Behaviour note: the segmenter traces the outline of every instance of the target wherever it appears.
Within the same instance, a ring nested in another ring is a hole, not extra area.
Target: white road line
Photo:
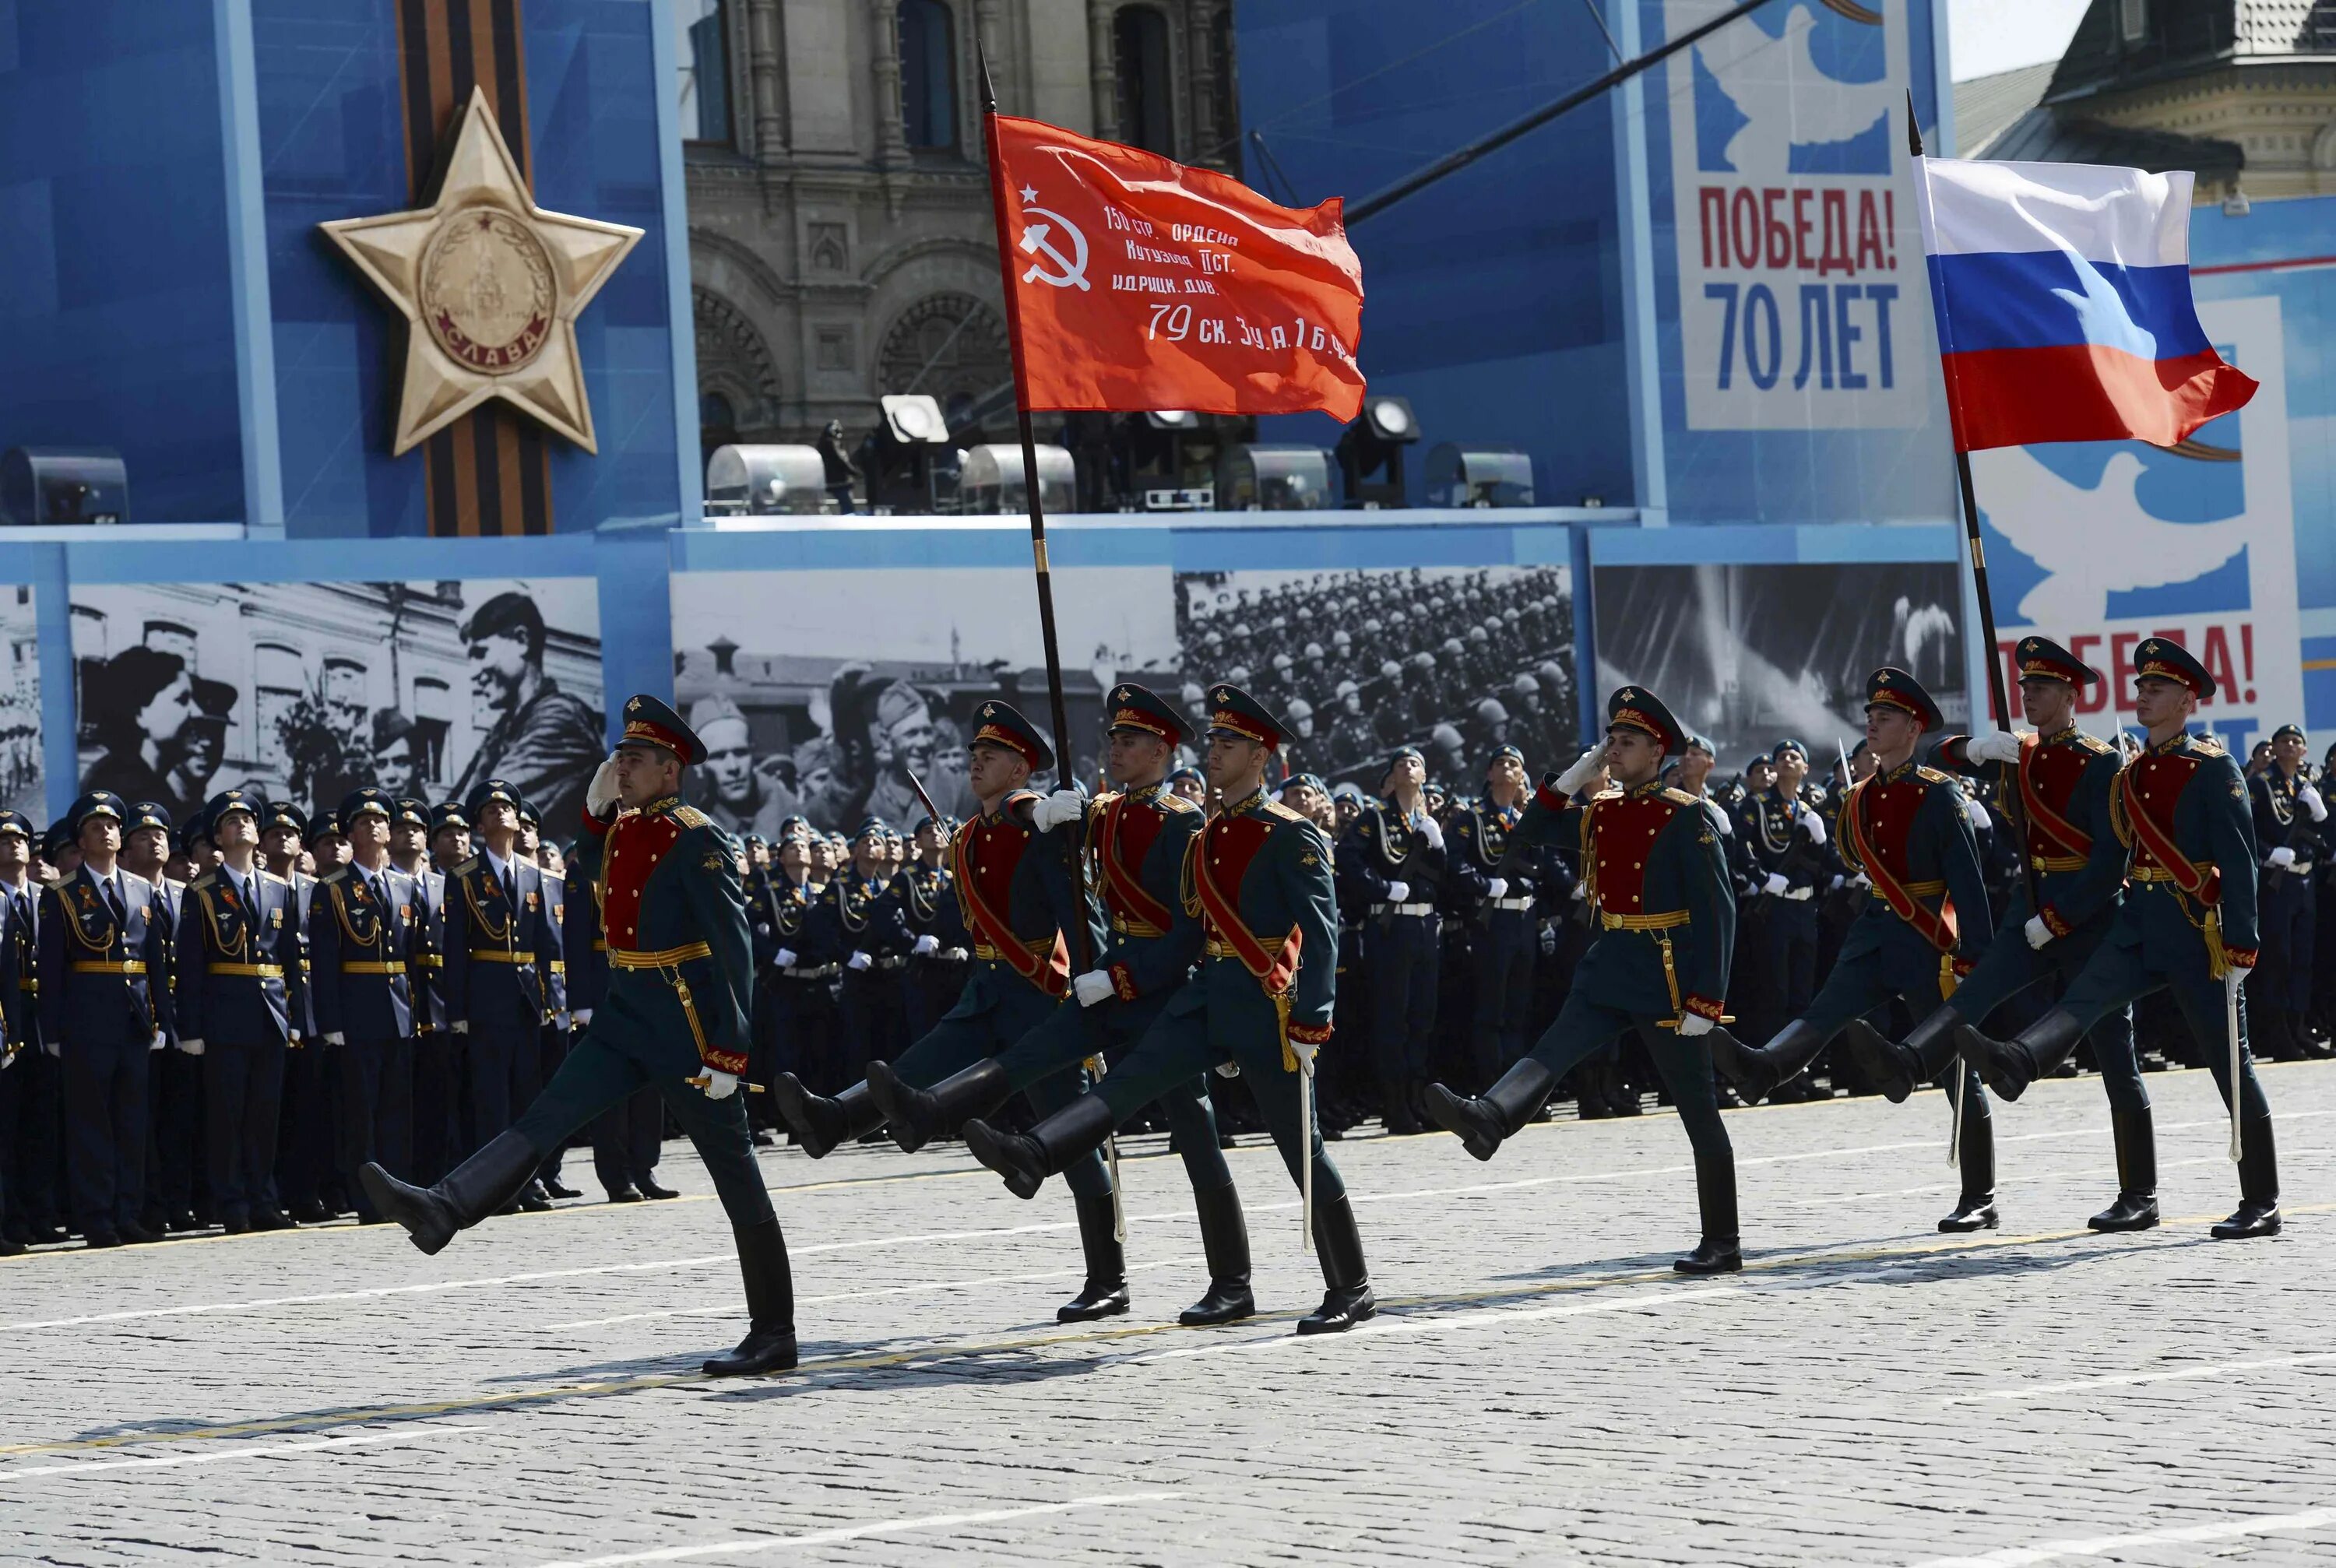
[[[2068,1557],[2098,1557],[2158,1545],[2223,1540],[2272,1533],[2314,1530],[2336,1524],[2336,1509],[2326,1508],[2289,1514],[2244,1517],[2146,1533],[2043,1542],[2035,1546],[2009,1548],[1977,1555],[1933,1559],[1919,1564],[1917,1568],[2020,1568]]]
[[[310,1442],[258,1446],[238,1446],[206,1452],[150,1458],[88,1462],[0,1470],[0,1485],[37,1477],[75,1477],[101,1473],[207,1465],[242,1459],[275,1457],[370,1446],[423,1442],[444,1436],[488,1430],[479,1423],[401,1428],[394,1431],[365,1433]]]
[[[932,1281],[886,1288],[803,1298],[797,1300],[798,1307],[890,1297],[927,1291],[977,1288],[988,1285],[1085,1277],[1084,1267],[954,1281]],[[601,1327],[683,1317],[732,1314],[744,1310],[745,1302],[741,1300],[709,1305],[629,1313],[612,1317],[543,1325],[545,1332]],[[1199,1260],[1181,1258],[1127,1264],[1127,1273],[1185,1265]]]
[[[2096,1378],[2036,1384],[1942,1398],[1942,1405],[1967,1405],[2002,1400],[2022,1400],[2107,1388],[2138,1386],[2161,1382],[2209,1378],[2220,1376],[2336,1362],[2336,1351],[2278,1358],[2191,1366],[2164,1371],[2108,1376]]]
[[[891,1520],[793,1535],[749,1537],[704,1544],[545,1563],[540,1568],[618,1568],[622,1565],[683,1561],[701,1557],[751,1554],[780,1549],[811,1547],[881,1535],[978,1525],[1076,1511],[1172,1499],[1175,1493],[1163,1490],[1076,1498],[1065,1502]]]

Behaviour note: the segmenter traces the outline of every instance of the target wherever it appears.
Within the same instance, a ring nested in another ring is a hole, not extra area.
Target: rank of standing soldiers
[[[510,785],[487,781],[464,800],[431,804],[364,789],[309,812],[233,789],[171,823],[156,804],[94,792],[46,831],[0,813],[0,1253],[79,1237],[95,1248],[223,1228],[230,1233],[373,1213],[354,1172],[368,1160],[427,1183],[511,1126],[588,1024],[608,980],[590,881],[579,882]],[[2037,968],[1981,969],[1993,923],[1964,895],[1945,944],[1917,889],[1913,920],[1893,911],[1874,862],[1892,854],[1842,831],[1841,811],[1878,769],[1875,750],[1783,737],[1730,776],[1718,774],[1713,747],[1684,728],[1665,739],[1661,786],[1703,803],[1735,914],[1715,1105],[1737,1103],[1737,1086],[1781,1100],[1858,1093],[1904,1095],[1916,1082],[1951,1080],[1955,1027],[1992,1029],[1999,1050],[2060,1012],[2050,1001],[2136,900],[2188,898],[2189,930],[2244,901],[2253,950],[2232,941],[2208,968],[2243,975],[2251,1057],[2327,1057],[2336,971],[2313,961],[2317,921],[2336,891],[2305,735],[2282,725],[2241,767],[2213,882],[2161,892],[2166,866],[2106,805],[2125,755],[2068,714],[2031,764],[2000,737],[1947,737],[1923,726],[1923,788],[1952,790],[1990,910],[2059,922],[2036,951]],[[1601,940],[1613,940],[1580,833],[1543,831],[1531,812],[1556,783],[1547,738],[1512,728],[1540,755],[1484,732],[1484,754],[1466,777],[1400,739],[1359,768],[1374,793],[1321,777],[1301,735],[1277,756],[1270,791],[1336,848],[1336,1049],[1322,1054],[1316,1093],[1332,1139],[1377,1118],[1390,1133],[1421,1132],[1449,1098],[1493,1089],[1528,1058]],[[899,824],[870,817],[848,839],[793,819],[738,846],[753,945],[752,1077],[831,1098],[889,1069],[956,1009],[992,945],[968,929],[954,844],[962,824],[930,817]],[[2103,1072],[2118,1132],[2114,1228],[2154,1217],[2154,1157],[2141,1073],[2165,1066],[2227,1064],[2218,1021],[2201,1020],[2185,982],[2118,998],[2077,1037],[2043,1037],[2006,1065],[1968,1041],[1957,1228],[1995,1222],[1989,1111],[1978,1078],[2010,1086],[2037,1073]],[[1239,1206],[1195,1142],[1266,1130],[1274,1117],[1246,1077],[1211,1075],[1130,1112],[1134,1128],[1173,1129],[1212,1225],[1212,1312],[1245,1290]],[[1526,1115],[1570,1099],[1582,1117],[1680,1103],[1664,1049],[1673,1042],[1621,1028],[1571,1054]],[[667,1114],[650,1090],[599,1118],[589,1138],[594,1176],[612,1201],[672,1196],[655,1178]],[[1184,716],[1144,693],[1173,733],[1163,777],[1119,798],[1210,800]],[[1944,956],[1940,974],[1973,991],[1861,979],[1873,964],[1862,930]],[[1101,1199],[1083,1193],[1091,1309],[1124,1302]],[[2101,677],[2041,638],[2021,645],[2023,681],[2055,680],[2085,694]],[[579,1196],[553,1153],[515,1196],[515,1208]],[[2267,1121],[2244,1183],[2256,1208],[2276,1214]],[[1098,940],[1152,928],[1105,893]],[[781,1129],[783,1096],[755,1096],[756,1142]],[[1124,1018],[1098,1043],[1123,1055],[1134,1043]],[[1567,794],[1592,800],[1611,781],[1585,774]],[[1351,779],[1363,726],[1338,743]]]

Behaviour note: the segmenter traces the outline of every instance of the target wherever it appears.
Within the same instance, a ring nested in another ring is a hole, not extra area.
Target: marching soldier
[[[1718,1033],[1733,950],[1734,899],[1717,831],[1701,799],[1660,784],[1663,759],[1686,741],[1686,732],[1660,700],[1642,688],[1624,687],[1609,697],[1607,740],[1542,784],[1509,840],[1514,846],[1572,840],[1581,845],[1581,881],[1601,931],[1577,964],[1564,1006],[1533,1048],[1480,1098],[1463,1097],[1438,1083],[1427,1090],[1429,1114],[1480,1160],[1488,1160],[1529,1121],[1564,1074],[1630,1029],[1636,1029],[1671,1095],[1694,1151],[1702,1236],[1693,1252],[1674,1261],[1675,1271],[1691,1275],[1738,1271],[1742,1265],[1733,1147],[1718,1111],[1709,1055],[1698,1037]],[[1613,784],[1578,807],[1572,798],[1603,772]]]
[[[1413,1099],[1426,1074],[1436,1015],[1439,946],[1438,898],[1445,874],[1446,855],[1442,829],[1426,807],[1426,765],[1416,746],[1400,745],[1389,755],[1381,786],[1385,803],[1372,803],[1340,841],[1336,872],[1368,910],[1369,987],[1374,1028],[1373,1049],[1387,1131],[1398,1135],[1421,1132]]]
[[[42,1047],[61,1065],[71,1214],[90,1248],[161,1241],[142,1222],[150,1051],[161,1047],[169,1022],[168,945],[157,914],[153,884],[118,865],[125,806],[120,796],[101,789],[76,800],[65,821],[80,860],[73,872],[44,891],[39,917]]]
[[[911,1086],[879,1062],[869,1072],[870,1092],[885,1113],[895,1142],[907,1153],[956,1131],[969,1117],[990,1115],[1013,1095],[1100,1054],[1115,1067],[1185,981],[1202,945],[1199,920],[1181,897],[1181,878],[1203,813],[1165,788],[1168,764],[1190,733],[1175,708],[1146,687],[1125,683],[1112,689],[1106,768],[1118,791],[1088,800],[1076,790],[1059,790],[1033,807],[1037,830],[1068,833],[1091,869],[1081,880],[1100,884],[1112,935],[1089,970],[1073,978],[1071,996],[1012,1047],[927,1089]],[[1160,1098],[1192,1189],[1212,1282],[1204,1298],[1179,1316],[1187,1326],[1229,1322],[1254,1313],[1248,1236],[1237,1191],[1220,1146],[1204,1075],[1198,1071],[1168,1087]],[[1057,1312],[1064,1322],[1125,1313],[1130,1302],[1108,1196],[1093,1209],[1081,1198],[1078,1215],[1088,1270],[1087,1290]]]
[[[657,1184],[652,1174],[661,1155],[665,1107],[659,1089],[647,1083],[609,1107],[591,1124],[594,1172],[610,1203],[628,1203],[679,1197],[677,1191]],[[581,856],[570,855],[565,863],[562,935],[573,1048],[583,1037],[608,995],[608,941],[602,931],[599,883],[587,872]]]
[[[1173,1086],[1230,1061],[1248,1081],[1290,1174],[1304,1188],[1310,1162],[1313,1237],[1327,1285],[1322,1303],[1296,1325],[1300,1334],[1342,1331],[1376,1314],[1376,1302],[1350,1201],[1317,1130],[1301,1143],[1315,1058],[1331,1035],[1337,954],[1337,916],[1329,845],[1318,828],[1267,795],[1264,773],[1285,738],[1280,722],[1243,691],[1223,684],[1212,688],[1207,768],[1222,806],[1189,842],[1178,901],[1201,924],[1202,961],[1197,973],[1173,992],[1134,1047],[1096,1086],[1045,1116],[1026,1136],[1005,1133],[977,1118],[964,1127],[968,1148],[1020,1197],[1032,1198],[1046,1177],[1089,1164],[1114,1127]]]
[[[311,949],[316,1026],[334,1063],[337,1168],[352,1173],[371,1161],[395,1171],[412,1170],[414,1043],[417,1016],[410,959],[420,944],[413,881],[390,864],[388,852],[394,801],[384,791],[366,785],[342,801],[335,815],[352,851],[351,862],[321,875],[312,903]],[[353,1193],[362,1222],[380,1222],[361,1193]]]
[[[667,705],[639,695],[626,702],[624,735],[588,786],[577,863],[594,883],[609,970],[607,994],[561,1067],[521,1116],[430,1190],[411,1186],[370,1164],[361,1176],[376,1206],[407,1228],[418,1248],[430,1254],[516,1197],[551,1148],[644,1086],[655,1087],[698,1150],[734,1231],[751,1319],[748,1333],[734,1350],[704,1363],[709,1376],[744,1375],[791,1369],[796,1363],[793,1281],[784,1240],[756,1164],[737,1089],[748,1064],[751,962],[748,921],[732,840],[680,796],[684,769],[705,757],[703,744]]]
[[[1983,1024],[1996,1006],[2038,981],[2054,976],[2065,986],[2081,971],[2117,920],[2128,854],[2111,828],[2108,805],[2121,764],[2115,747],[2077,728],[2074,707],[2079,688],[2099,677],[2067,649],[2041,637],[2027,637],[2017,647],[2023,706],[2036,727],[2031,733],[1949,738],[1937,754],[1944,765],[1988,783],[2001,806],[2024,819],[2029,874],[2015,880],[2007,911],[1984,958],[1946,1001],[1922,1018],[1903,1042],[1890,1042],[1862,1018],[1846,1025],[1848,1040],[1866,1076],[1893,1103],[1947,1070],[1955,1052],[1955,1031],[1962,1023]],[[2158,1222],[2150,1101],[2137,1064],[2129,1010],[2120,1007],[2101,1016],[2088,1037],[2110,1104],[2120,1186],[2116,1203],[2088,1222],[2093,1230],[2108,1232],[2148,1229]]]
[[[549,1011],[546,983],[550,960],[560,955],[559,933],[543,898],[541,872],[517,858],[520,794],[507,781],[492,778],[477,785],[463,803],[479,851],[448,873],[445,966],[442,971],[452,1029],[464,1040],[471,1118],[467,1142],[475,1150],[498,1138],[535,1095],[540,1032]],[[531,1211],[549,1205],[530,1186],[518,1201]]]
[[[1031,774],[1054,767],[1055,755],[1046,739],[1008,702],[991,699],[978,708],[979,725],[968,747],[968,784],[981,809],[959,829],[953,844],[957,891],[975,942],[973,971],[956,1007],[889,1067],[895,1085],[925,1089],[1008,1048],[1046,1020],[1072,989],[1068,930],[1074,922],[1085,922],[1084,952],[1101,951],[1093,903],[1083,887],[1075,887],[1069,860],[1053,842],[1040,846],[1035,812],[1043,798],[1027,786]],[[775,1081],[774,1097],[798,1144],[813,1159],[882,1126],[887,1114],[864,1081],[831,1098],[812,1094],[790,1073]],[[1089,1267],[1081,1296],[1061,1312],[1106,1306],[1116,1290],[1124,1310],[1124,1278],[1113,1232],[1110,1177],[1092,1144],[1068,1173]],[[1042,1115],[1072,1102],[1084,1086],[1085,1073],[1075,1066],[1037,1080],[1024,1093]]]
[[[1485,767],[1485,796],[1455,813],[1453,829],[1456,842],[1449,861],[1454,883],[1472,907],[1475,930],[1469,976],[1474,1009],[1470,1068],[1473,1082],[1488,1086],[1523,1056],[1533,1001],[1534,961],[1538,951],[1537,877],[1534,869],[1541,852],[1520,846],[1513,856],[1510,842],[1523,814],[1528,776],[1521,750],[1504,745]]]
[[[2260,961],[2247,984],[2253,1038],[2261,1040],[2260,1055],[2267,1059],[2299,1058],[2311,1054],[2311,1003],[2316,942],[2316,893],[2313,882],[2321,823],[2328,819],[2327,806],[2304,768],[2307,741],[2301,727],[2288,723],[2273,732],[2270,765],[2249,781],[2253,827],[2263,855],[2259,883]]]
[[[2163,988],[2170,991],[2201,1047],[2226,1105],[2237,1105],[2241,1204],[2211,1232],[2222,1240],[2266,1236],[2280,1232],[2278,1177],[2271,1115],[2247,1050],[2243,983],[2257,959],[2257,850],[2246,785],[2237,765],[2218,745],[2191,735],[2186,726],[2201,698],[2214,696],[2218,684],[2199,661],[2178,644],[2154,637],[2138,645],[2135,657],[2136,717],[2146,732],[2146,750],[2117,776],[2110,799],[2109,826],[2131,853],[2127,895],[2111,930],[2054,1008],[2010,1041],[1995,1041],[1967,1024],[1957,1030],[1956,1047],[2005,1099],[2017,1099],[2031,1081],[2052,1071],[2099,1019]]]
[[[285,1061],[305,1015],[298,909],[291,883],[266,871],[257,859],[262,799],[249,792],[233,788],[212,797],[202,815],[203,829],[220,852],[221,863],[189,884],[174,950],[179,959],[174,994],[179,1050],[200,1063],[203,1080],[203,1148],[212,1213],[227,1234],[293,1228],[296,1222],[277,1205],[270,1179],[276,1154]]]
[[[1743,1047],[1725,1028],[1713,1033],[1714,1059],[1747,1100],[1758,1100],[1799,1074],[1849,1021],[1899,998],[1927,1016],[1971,973],[1990,946],[1989,901],[1964,795],[1949,774],[1913,761],[1921,735],[1942,723],[1935,703],[1909,673],[1886,667],[1874,672],[1868,683],[1867,736],[1878,759],[1875,775],[1853,789],[1840,813],[1841,849],[1846,862],[1870,879],[1877,894],[1846,940],[1835,968],[1804,1015],[1788,1023],[1764,1048]],[[1948,1096],[1960,1119],[1961,1194],[1953,1211],[1937,1223],[1941,1232],[1960,1232],[1997,1226],[1990,1112],[1976,1072],[1965,1062],[1961,1090]]]

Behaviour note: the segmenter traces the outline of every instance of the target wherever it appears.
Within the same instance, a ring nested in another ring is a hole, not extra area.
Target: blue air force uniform
[[[1481,1098],[1462,1097],[1439,1083],[1426,1096],[1431,1115],[1479,1159],[1488,1159],[1525,1125],[1564,1074],[1635,1028],[1665,1081],[1694,1150],[1702,1238],[1695,1251],[1674,1265],[1684,1272],[1718,1272],[1741,1269],[1733,1149],[1718,1112],[1709,1056],[1698,1039],[1722,1018],[1734,945],[1735,903],[1720,836],[1702,799],[1651,780],[1637,786],[1607,790],[1577,805],[1562,791],[1572,779],[1545,778],[1516,829],[1515,842],[1528,845],[1570,840],[1580,845],[1582,874],[1600,931],[1575,968],[1567,1000],[1533,1049]],[[1608,699],[1609,734],[1628,729],[1653,736],[1666,753],[1683,749],[1688,734],[1659,699],[1643,688],[1625,686]]]
[[[426,998],[418,1009],[413,959],[422,940],[414,879],[385,862],[377,871],[352,862],[324,874],[311,898],[311,950],[315,1011],[319,1035],[332,1062],[337,1167],[352,1173],[370,1160],[396,1175],[413,1171],[414,1042],[418,1017],[426,1017]],[[394,801],[370,785],[350,794],[336,813],[345,837],[361,816],[391,821]],[[369,1222],[378,1218],[359,1194],[359,1216]]]
[[[187,888],[180,912],[174,1002],[180,1048],[199,1048],[203,1076],[203,1147],[214,1216],[230,1234],[258,1222],[272,1227],[280,1222],[269,1184],[277,1143],[284,1066],[306,1008],[297,904],[290,882],[266,871],[256,859],[247,873],[223,864],[197,877]],[[213,796],[204,813],[207,832],[215,834],[222,817],[238,811],[257,816],[265,803],[240,789]]]
[[[1989,898],[1964,795],[1952,775],[1910,758],[1849,788],[1839,815],[1837,845],[1845,863],[1870,879],[1875,895],[1850,928],[1831,973],[1805,1012],[1758,1051],[1742,1047],[1722,1030],[1715,1039],[1715,1060],[1747,1097],[1757,1099],[1796,1076],[1851,1021],[1902,998],[1925,1017],[1950,997],[1986,954],[1991,934]],[[1986,1098],[1976,1072],[1964,1064],[1960,1201],[1940,1229],[1965,1232],[1996,1225],[1992,1130]],[[1905,671],[1884,667],[1869,679],[1867,706],[1909,713],[1925,731],[1939,728],[1942,716],[1929,694]]]
[[[539,868],[514,858],[501,862],[484,844],[448,873],[445,963],[442,973],[450,1020],[464,1040],[471,1121],[467,1137],[476,1148],[507,1129],[540,1085],[540,1031],[550,1014],[550,964],[560,957],[560,934]],[[474,824],[490,803],[517,808],[521,798],[512,785],[492,779],[474,789],[464,808]]]
[[[39,915],[42,1047],[60,1061],[71,1214],[92,1246],[114,1245],[126,1237],[151,1235],[141,1222],[144,1197],[149,1051],[159,1047],[169,1018],[168,947],[151,882],[118,868],[102,879],[85,862],[72,876],[44,891]],[[112,792],[95,791],[77,800],[67,820],[76,839],[92,819],[123,820],[124,805]]]
[[[1996,1041],[1966,1026],[1956,1040],[1967,1058],[1983,1062],[1990,1083],[2006,1098],[2016,1098],[2034,1078],[2052,1070],[2098,1020],[2163,988],[2170,992],[2200,1045],[2226,1105],[2236,1103],[2242,1144],[2240,1207],[2213,1232],[2225,1239],[2274,1234],[2281,1227],[2278,1174],[2270,1113],[2247,1049],[2244,997],[2237,997],[2238,1037],[2231,1038],[2226,1007],[2259,955],[2257,872],[2259,854],[2246,784],[2239,766],[2218,745],[2183,732],[2151,745],[2117,776],[2110,803],[2110,827],[2131,856],[2127,897],[2112,926],[2057,1007],[2010,1041]],[[2173,682],[2197,697],[2213,696],[2217,684],[2198,660],[2177,644],[2152,637],[2135,649],[2136,683]]]
[[[411,1164],[414,1181],[435,1182],[463,1153],[462,1110],[463,1072],[461,1042],[449,1027],[443,980],[446,947],[447,874],[442,867],[427,866],[413,876],[414,925],[408,974],[414,1013]],[[397,821],[415,822],[433,833],[449,825],[468,829],[459,806],[448,802],[433,811],[417,800],[397,802]]]
[[[1338,914],[1329,843],[1313,823],[1260,791],[1225,803],[1188,842],[1179,899],[1202,928],[1198,974],[1171,996],[1133,1049],[1095,1087],[1039,1122],[1027,1137],[1004,1134],[978,1119],[965,1127],[968,1148],[1021,1196],[1033,1196],[1044,1179],[1092,1153],[1121,1121],[1197,1074],[1230,1062],[1245,1076],[1289,1172],[1299,1181],[1311,1162],[1313,1233],[1327,1287],[1323,1303],[1298,1325],[1299,1333],[1340,1331],[1376,1313],[1376,1306],[1350,1202],[1316,1126],[1310,1142],[1300,1143],[1303,1098],[1313,1092],[1309,1063],[1331,1037],[1338,960]],[[1237,687],[1210,688],[1211,729],[1277,752],[1285,734],[1280,720]]]

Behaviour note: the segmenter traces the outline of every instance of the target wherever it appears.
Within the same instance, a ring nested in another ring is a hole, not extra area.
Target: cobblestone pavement
[[[1173,1317],[1205,1283],[1188,1191],[1173,1158],[1126,1161],[1136,1312],[1107,1325],[1059,1329],[1051,1315],[1080,1272],[1068,1203],[1058,1183],[1023,1204],[956,1150],[763,1156],[795,1255],[806,1365],[796,1376],[746,1383],[704,1380],[695,1363],[742,1331],[726,1227],[684,1144],[663,1166],[684,1201],[494,1219],[430,1260],[390,1229],[344,1227],[0,1262],[0,1559],[91,1564],[206,1556],[232,1561],[1216,1563],[1464,1562],[1552,1563],[2325,1563],[2335,1557],[2336,1064],[2268,1068],[2282,1150],[2290,1231],[2272,1242],[2214,1243],[2205,1227],[2236,1201],[2219,1106],[2203,1073],[2156,1076],[2166,1228],[2112,1239],[2082,1229],[2114,1188],[2105,1105],[2095,1081],[2049,1081],[1999,1114],[2006,1229],[1966,1239],[1932,1230],[1952,1198],[1937,1094],[1731,1113],[1752,1261],[1737,1280],[1681,1281],[1667,1266],[1695,1231],[1687,1145],[1669,1116],[1533,1127],[1484,1166],[1443,1135],[1340,1144],[1385,1312],[1355,1334],[1300,1341],[1289,1329],[1320,1289],[1299,1241],[1295,1193],[1262,1141],[1231,1156],[1252,1217],[1263,1317],[1226,1329],[1179,1329]]]

